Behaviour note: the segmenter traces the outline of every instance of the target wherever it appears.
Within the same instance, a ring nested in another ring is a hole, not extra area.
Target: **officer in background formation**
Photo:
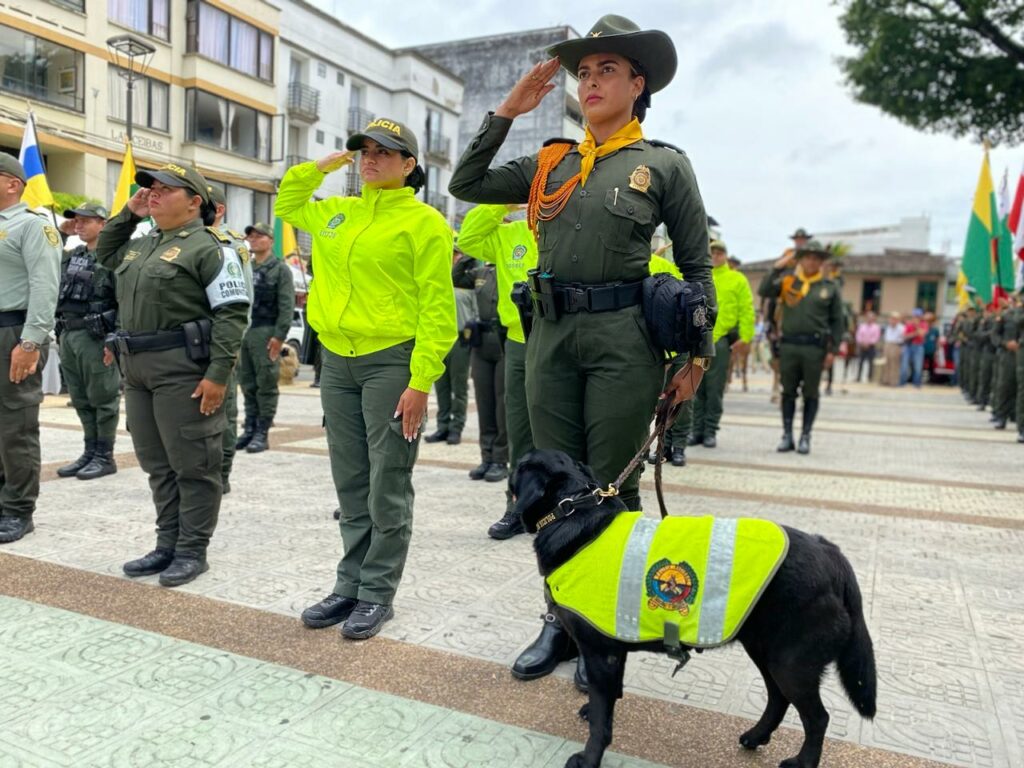
[[[536,241],[525,219],[509,220],[510,215],[522,210],[521,204],[506,205],[480,205],[469,211],[463,221],[459,237],[460,246],[476,257],[495,266],[498,292],[497,312],[506,334],[504,349],[504,399],[509,465],[513,471],[523,455],[533,449],[533,438],[526,396],[526,335],[519,309],[513,301],[513,286],[526,280],[527,271],[536,267],[538,259]],[[502,541],[525,531],[520,516],[516,514],[510,487],[506,492],[506,506],[503,516],[489,527],[488,536]]]
[[[1005,429],[1008,421],[1017,421],[1016,396],[1018,384],[1016,372],[1017,342],[1022,319],[1020,304],[1014,297],[1007,297],[1000,300],[1000,309],[993,334],[993,344],[995,348],[992,408],[992,420],[994,428],[1000,430]]]
[[[245,415],[244,430],[236,444],[236,449],[244,448],[249,453],[258,453],[268,449],[268,433],[277,411],[279,393],[278,380],[280,364],[280,353],[292,321],[295,303],[295,293],[291,270],[285,262],[273,257],[274,232],[266,224],[258,223],[245,228],[249,246],[253,275],[253,300],[251,312],[251,324],[243,338],[238,378],[245,399]]]
[[[77,208],[64,211],[64,217],[74,222],[75,233],[84,243],[63,255],[61,263],[61,280],[56,311],[56,328],[59,346],[61,371],[84,432],[84,452],[79,458],[57,470],[58,476],[89,480],[115,473],[117,469],[113,452],[119,420],[120,394],[120,376],[116,366],[104,364],[104,338],[116,329],[115,274],[96,262],[95,251],[96,243],[109,215],[104,206],[88,203]]]
[[[157,547],[141,558],[125,563],[123,572],[132,577],[160,574],[160,585],[171,587],[188,583],[207,570],[206,550],[216,526],[222,494],[222,444],[226,421],[222,406],[230,373],[236,362],[250,307],[242,267],[249,253],[233,245],[231,238],[203,222],[214,218],[206,180],[196,170],[169,163],[156,171],[140,171],[135,178],[141,188],[106,226],[97,244],[97,260],[116,274],[119,330],[112,339],[125,382],[127,420],[140,466],[148,474],[157,514]],[[130,239],[138,223],[149,215],[157,227],[143,238]]]
[[[791,274],[788,263],[778,263],[770,274],[771,284],[781,310],[780,335],[780,375],[782,387],[782,414],[784,433],[777,449],[780,453],[797,449],[800,454],[809,454],[811,432],[819,405],[820,385],[823,369],[832,365],[835,351],[843,335],[843,310],[839,286],[825,277],[822,266],[832,254],[816,240],[810,240],[794,254],[795,266]],[[793,441],[793,428],[797,398],[802,393],[804,402],[802,429],[798,448]]]
[[[971,286],[966,286],[965,290],[970,298],[970,303],[957,317],[954,322],[955,339],[959,347],[960,358],[957,372],[958,380],[963,396],[968,403],[973,405],[976,382],[977,359],[978,351],[976,344],[976,337],[977,327],[980,321],[979,309],[974,299],[975,291]]]
[[[765,320],[766,336],[770,349],[773,378],[771,393],[771,403],[777,402],[780,378],[780,337],[778,295],[773,286],[773,273],[771,272],[763,278],[757,292],[761,300],[762,316]],[[789,237],[793,242],[793,247],[787,248],[775,263],[774,268],[781,271],[780,275],[790,274],[794,266],[796,252],[805,247],[812,236],[801,226]]]
[[[993,366],[995,351],[993,336],[995,329],[996,319],[995,312],[990,309],[985,309],[975,329],[976,369],[976,378],[974,394],[974,401],[979,411],[985,411],[990,403]]]
[[[43,401],[42,374],[48,354],[49,334],[53,327],[60,276],[61,239],[57,229],[21,202],[26,180],[24,169],[13,156],[0,152],[0,356],[0,495],[0,543],[15,542],[34,529],[32,517],[38,495],[41,462],[39,435],[39,404]]]
[[[498,279],[495,264],[484,263],[474,271],[474,278],[478,317],[472,333],[470,366],[478,417],[481,463],[469,472],[470,479],[498,482],[508,479],[508,447],[504,398],[504,352],[505,330],[498,318]]]

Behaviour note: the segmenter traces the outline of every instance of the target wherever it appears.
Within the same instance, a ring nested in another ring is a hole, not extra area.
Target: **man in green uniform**
[[[707,448],[716,448],[716,437],[723,409],[723,402],[730,366],[730,358],[733,351],[741,352],[753,340],[754,330],[753,296],[747,277],[729,266],[727,248],[723,242],[716,240],[710,243],[712,272],[719,309],[713,332],[715,355],[694,400],[692,432],[689,441],[690,446],[700,444]]]
[[[104,364],[104,338],[117,327],[114,273],[95,262],[95,246],[109,213],[103,206],[88,203],[74,209],[64,211],[64,217],[74,221],[75,233],[84,244],[64,254],[61,264],[61,280],[56,311],[61,370],[73,404],[83,428],[85,444],[83,454],[73,462],[58,469],[58,476],[89,480],[117,472],[113,451],[119,419],[120,395],[120,375],[116,366]]]
[[[957,382],[965,399],[970,399],[968,371],[970,364],[970,354],[969,341],[974,320],[974,311],[972,306],[958,313],[954,322],[954,342],[957,350],[956,367]]]
[[[251,324],[243,339],[238,377],[245,401],[245,420],[243,433],[236,443],[236,449],[244,448],[249,454],[262,452],[268,449],[268,432],[276,414],[279,395],[278,379],[280,364],[280,352],[288,333],[294,313],[295,295],[291,271],[287,264],[273,257],[274,230],[261,222],[245,228],[252,260],[254,296],[251,313]]]
[[[0,513],[0,543],[15,542],[34,529],[32,517],[38,495],[40,470],[39,405],[42,401],[42,372],[46,362],[50,330],[53,326],[58,289],[61,250],[59,233],[44,217],[31,211],[21,201],[27,177],[20,163],[11,155],[0,153]]]
[[[985,309],[977,328],[975,336],[978,349],[977,379],[975,386],[975,400],[978,411],[984,411],[990,404],[993,373],[993,365],[995,357],[995,349],[993,335],[996,324],[995,312],[990,309]]]
[[[97,260],[116,274],[119,330],[113,339],[126,385],[125,394],[128,425],[140,466],[148,474],[157,514],[157,549],[124,565],[125,574],[134,577],[159,573],[162,586],[177,586],[190,582],[207,570],[206,549],[215,529],[221,501],[222,441],[226,423],[222,406],[227,382],[236,360],[250,307],[241,265],[249,254],[232,246],[231,238],[203,224],[202,212],[210,208],[207,182],[196,170],[169,163],[158,170],[137,172],[136,181],[142,188],[104,228],[97,246]],[[130,239],[139,221],[150,215],[158,227],[142,238]]]
[[[820,384],[823,369],[832,364],[834,353],[843,334],[843,310],[839,285],[823,277],[822,264],[832,254],[816,240],[811,240],[795,253],[796,265],[793,274],[786,274],[786,265],[777,265],[772,272],[772,281],[781,309],[780,370],[784,435],[777,448],[780,453],[797,449],[800,454],[809,454],[811,432],[819,404]],[[793,427],[797,399],[802,390],[804,402],[802,429],[798,448],[793,442]]]
[[[780,332],[779,323],[778,293],[775,291],[773,273],[769,272],[762,280],[758,288],[758,294],[761,300],[762,315],[765,319],[766,337],[769,346],[771,358],[770,364],[773,375],[772,389],[770,398],[772,403],[777,402],[780,376],[779,369],[780,362],[779,357]],[[793,242],[793,247],[787,248],[775,263],[774,268],[783,270],[783,274],[791,274],[795,263],[795,254],[809,242],[812,236],[805,228],[799,226],[790,237]]]
[[[1019,384],[1016,374],[1016,341],[1022,321],[1022,310],[1018,301],[1010,297],[1002,310],[998,334],[996,338],[996,351],[995,366],[998,370],[997,383],[993,395],[993,424],[995,429],[1001,430],[1006,428],[1007,422],[1015,418],[1017,388]]]

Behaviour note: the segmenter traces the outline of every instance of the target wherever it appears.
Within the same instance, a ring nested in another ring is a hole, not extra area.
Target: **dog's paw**
[[[758,747],[769,743],[771,738],[771,733],[766,734],[760,733],[755,727],[742,734],[739,738],[740,745],[746,749],[753,750]]]
[[[578,712],[579,718],[584,721],[589,721],[589,701],[581,706]]]
[[[565,768],[592,768],[591,764],[587,761],[583,752],[572,755],[565,764]]]

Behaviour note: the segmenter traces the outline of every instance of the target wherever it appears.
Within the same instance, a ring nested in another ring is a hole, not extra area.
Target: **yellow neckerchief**
[[[593,168],[597,158],[605,156],[621,148],[643,140],[643,134],[639,121],[634,117],[630,122],[618,130],[603,143],[598,146],[589,126],[585,127],[585,137],[578,147],[581,158],[580,174],[581,178],[581,186],[585,186],[586,181]]]
[[[824,275],[823,270],[819,270],[817,274],[811,277],[805,275],[800,264],[796,265],[795,274],[784,277],[782,287],[782,298],[787,306],[794,307],[808,294],[812,284],[822,280]]]

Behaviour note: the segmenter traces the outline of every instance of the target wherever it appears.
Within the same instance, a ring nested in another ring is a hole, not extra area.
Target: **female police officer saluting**
[[[241,265],[249,253],[233,246],[231,238],[203,224],[202,215],[211,212],[207,182],[195,169],[168,164],[156,171],[140,171],[135,177],[141,188],[100,233],[96,251],[97,261],[115,271],[119,313],[115,347],[124,377],[127,422],[140,465],[148,475],[157,512],[157,549],[124,565],[124,573],[134,577],[159,573],[162,586],[185,585],[207,570],[206,549],[216,525],[222,493],[221,474],[225,385],[237,357],[247,320],[249,301]],[[130,239],[138,222],[149,215],[158,227],[142,238]]]
[[[591,466],[602,484],[613,481],[643,444],[664,376],[664,357],[652,344],[641,313],[641,282],[648,274],[651,236],[659,222],[666,222],[677,264],[687,280],[703,283],[711,308],[714,304],[705,211],[690,165],[680,150],[644,139],[640,124],[650,103],[650,94],[667,86],[676,71],[676,54],[670,38],[661,31],[642,31],[630,20],[610,14],[600,19],[585,37],[560,43],[548,51],[557,58],[537,65],[519,81],[493,115],[489,115],[457,166],[448,189],[458,198],[477,203],[528,203],[528,215],[538,234],[539,270],[531,288],[548,298],[545,316],[534,322],[526,357],[526,392],[536,448],[560,449]],[[586,138],[578,147],[558,141],[529,157],[488,169],[516,117],[534,109],[551,89],[560,64],[579,80],[578,97],[587,122]],[[572,651],[565,633],[549,615],[540,638],[518,658],[512,673],[525,680],[543,676]],[[672,380],[676,400],[689,399],[700,380],[702,370],[691,363]],[[637,472],[621,488],[628,509],[640,509]],[[698,353],[713,356],[710,332]]]
[[[348,151],[292,167],[281,181],[274,213],[313,235],[315,275],[307,307],[307,319],[319,336],[323,358],[320,385],[333,477],[341,509],[340,527],[344,548],[332,594],[303,612],[302,621],[311,628],[325,627],[345,621],[341,634],[351,639],[371,638],[393,614],[392,601],[399,585],[412,532],[412,471],[431,386],[444,372],[444,359],[457,337],[455,302],[451,276],[452,232],[439,212],[413,197],[424,182],[416,138],[404,124],[380,118],[347,140]],[[333,197],[314,203],[310,199],[327,174],[352,162],[355,150],[360,152],[361,197]]]

